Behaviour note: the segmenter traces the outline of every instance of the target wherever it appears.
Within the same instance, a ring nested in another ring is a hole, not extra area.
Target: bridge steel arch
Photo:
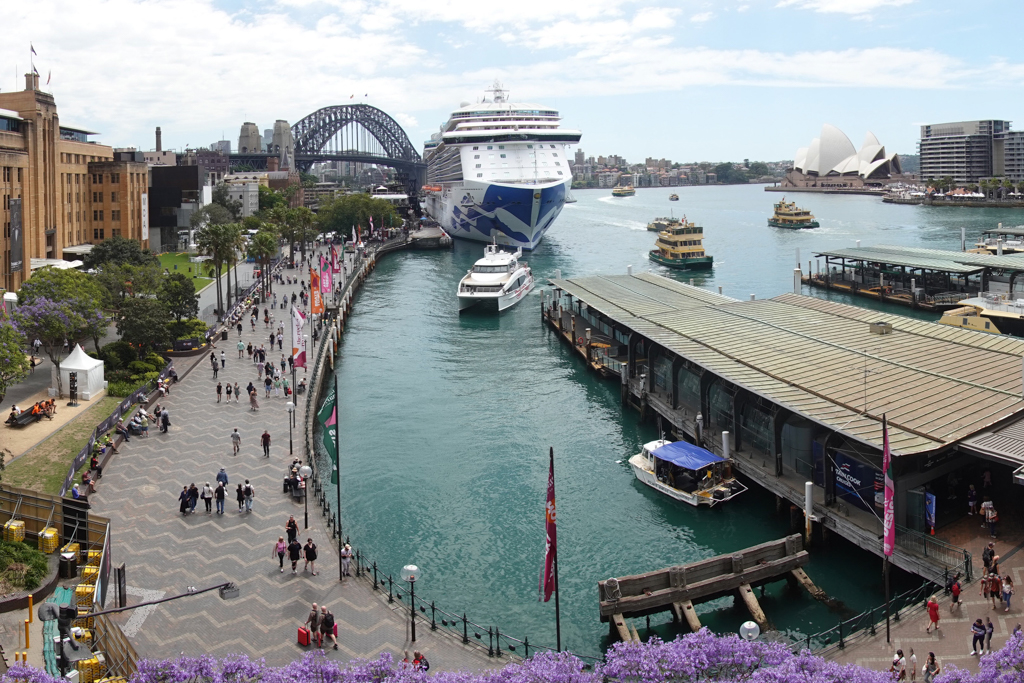
[[[401,126],[387,113],[373,106],[362,104],[325,106],[292,125],[296,163],[305,170],[309,169],[313,162],[319,160],[340,159],[387,165],[406,175],[410,193],[415,195],[426,180],[426,165]],[[384,149],[384,156],[370,155],[365,152],[339,153],[323,152],[329,141],[346,126],[355,124],[362,126]]]

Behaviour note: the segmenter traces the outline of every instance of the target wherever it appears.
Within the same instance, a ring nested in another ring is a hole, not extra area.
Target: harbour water
[[[541,324],[537,293],[503,315],[459,314],[454,291],[460,278],[483,253],[480,244],[459,242],[451,252],[403,252],[384,258],[362,289],[342,340],[338,367],[343,521],[355,547],[397,581],[401,566],[412,562],[423,570],[415,591],[443,608],[536,644],[554,645],[554,604],[536,601],[544,544],[544,510],[548,446],[555,449],[563,647],[594,655],[607,643],[607,626],[598,621],[596,584],[599,579],[651,570],[732,551],[790,533],[788,510],[776,515],[773,497],[755,488],[720,508],[698,510],[663,498],[635,481],[625,460],[658,435],[653,425],[639,423],[637,413],[620,407],[617,383],[599,380]],[[791,289],[797,247],[805,264],[817,250],[887,243],[958,249],[963,225],[971,243],[983,229],[1022,222],[1017,211],[885,205],[876,197],[802,194],[791,197],[815,214],[823,228],[793,232],[766,227],[776,195],[757,186],[641,189],[631,198],[612,198],[607,190],[574,191],[578,202],[567,206],[539,249],[525,256],[540,284],[560,270],[564,277],[648,270],[688,281],[692,274],[653,265],[646,256],[656,237],[645,224],[672,211],[705,227],[705,249],[716,257],[714,271],[693,273],[694,283],[739,298],[774,296]],[[881,562],[837,538],[812,548],[808,575],[845,607],[831,609],[782,583],[772,585],[761,602],[768,617],[785,634],[796,637],[834,626],[839,617],[882,603]],[[743,605],[726,598],[698,608],[702,622],[717,631],[735,631],[748,616]],[[653,623],[663,638],[674,634],[667,615]],[[893,590],[914,582],[903,575]],[[680,202],[668,202],[670,192],[679,192]]]

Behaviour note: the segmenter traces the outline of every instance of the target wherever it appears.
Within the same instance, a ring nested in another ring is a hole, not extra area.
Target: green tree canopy
[[[268,292],[270,280],[268,270],[270,261],[278,251],[278,235],[271,229],[262,229],[255,235],[251,237],[248,243],[248,256],[254,259],[261,267],[261,279],[264,284],[264,293]]]
[[[360,227],[365,231],[369,226],[369,217],[373,217],[375,227],[392,227],[397,219],[397,214],[393,205],[386,200],[374,198],[367,194],[352,194],[334,198],[322,203],[317,214],[317,225],[322,234],[334,232],[344,235],[350,234],[353,227]]]
[[[259,199],[259,210],[262,212],[278,207],[287,208],[288,202],[285,196],[281,193],[264,186],[260,185],[258,189]]]
[[[132,298],[125,301],[117,321],[117,331],[123,341],[127,342],[133,346],[142,359],[151,348],[167,343],[169,335],[167,330],[168,310],[161,300],[148,298]]]
[[[105,263],[129,264],[137,266],[159,264],[158,258],[147,249],[142,249],[139,242],[119,236],[113,236],[96,245],[83,259],[84,266],[89,269],[96,268]]]
[[[301,183],[304,188],[310,188],[315,186],[320,181],[318,176],[300,171],[299,175]]]
[[[198,303],[199,297],[196,293],[193,280],[180,273],[174,273],[164,279],[161,290],[161,299],[165,304],[170,316],[180,323],[183,318],[188,319],[198,317]]]
[[[106,262],[102,265],[94,276],[96,280],[103,288],[105,292],[104,304],[106,308],[117,311],[125,299],[133,297],[146,296],[153,296],[159,293],[163,281],[162,268],[159,264],[134,265],[129,263]]]
[[[26,378],[30,369],[29,361],[25,354],[26,340],[24,336],[12,323],[9,319],[3,318],[0,321],[0,401],[1,403],[9,388],[18,384]]]
[[[210,262],[214,269],[216,280],[217,304],[217,311],[224,311],[221,277],[223,267],[230,262],[238,242],[237,235],[241,232],[236,223],[219,223],[210,221],[204,224],[195,235],[195,240],[198,251],[202,254],[210,257]],[[218,208],[224,217],[228,216],[227,211],[217,205],[209,205],[203,209],[211,207]]]
[[[754,177],[759,177],[769,175],[771,172],[768,166],[763,162],[751,162],[748,168],[749,174]]]
[[[88,334],[93,334],[102,321],[103,330],[106,328],[106,321],[98,310],[78,309],[72,300],[55,301],[44,297],[40,297],[19,307],[14,314],[14,321],[19,330],[30,340],[39,340],[45,353],[57,370],[57,389],[59,397],[63,397],[62,380],[60,374],[60,366],[65,342],[72,344]]]
[[[233,220],[237,220],[241,218],[242,208],[242,204],[240,201],[231,199],[228,185],[222,183],[214,187],[212,193],[212,202],[226,209],[231,215]]]
[[[106,301],[107,294],[105,289],[94,276],[75,269],[62,270],[51,267],[46,267],[32,272],[30,279],[23,284],[18,293],[19,305],[23,306],[44,299],[56,302],[65,302],[84,315],[88,326],[73,338],[77,340],[85,336],[92,337],[98,352],[100,339],[106,332],[108,323],[100,312]]]
[[[193,230],[201,230],[207,226],[218,224],[226,224],[232,222],[233,218],[231,212],[219,204],[215,203],[211,203],[193,212],[190,218],[190,224]]]

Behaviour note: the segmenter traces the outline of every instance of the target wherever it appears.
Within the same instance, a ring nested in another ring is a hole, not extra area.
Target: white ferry
[[[748,489],[732,476],[730,461],[693,444],[683,441],[672,442],[662,439],[645,444],[642,451],[629,459],[629,463],[637,479],[657,491],[674,499],[695,506],[712,506],[731,499]]]
[[[569,191],[572,181],[571,162],[566,147],[580,141],[581,131],[559,128],[559,112],[540,105],[509,102],[507,92],[496,82],[488,92],[491,96],[476,104],[464,103],[452,113],[447,123],[425,143],[424,157],[428,166],[427,183],[423,188],[425,210],[452,237],[488,242],[531,250],[536,248],[565,205],[574,201]]]
[[[493,243],[485,247],[485,254],[462,279],[459,284],[457,293],[460,312],[477,305],[501,312],[513,306],[521,300],[533,289],[535,282],[528,264],[519,260],[522,254],[521,247],[515,253],[500,251],[498,245]]]

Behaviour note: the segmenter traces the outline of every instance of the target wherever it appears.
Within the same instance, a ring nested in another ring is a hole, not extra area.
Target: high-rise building
[[[147,190],[147,169],[140,153],[130,152],[130,158],[116,158],[112,148],[89,141],[90,132],[61,125],[53,95],[39,90],[39,76],[27,73],[25,90],[0,93],[0,222],[3,226],[0,267],[0,286],[12,291],[17,290],[31,273],[33,259],[63,259],[64,248],[90,243],[94,244],[114,235],[138,240],[148,248],[148,225],[143,207]]]
[[[585,155],[583,149],[577,149],[575,153],[575,164],[581,166],[585,163]]]
[[[1016,183],[1024,182],[1024,131],[1012,131],[1007,133],[1004,142],[1004,173],[1005,177]]]
[[[974,183],[985,177],[1004,175],[1004,144],[1011,122],[1002,120],[978,120],[928,125],[921,126],[921,137],[919,143],[920,165],[920,177],[925,180],[951,177],[956,184]]]
[[[257,125],[252,122],[244,122],[241,127],[238,146],[238,153],[243,154],[259,154],[264,148]]]
[[[214,151],[224,155],[230,155],[232,150],[231,141],[227,140],[220,140],[212,145],[210,149]]]

